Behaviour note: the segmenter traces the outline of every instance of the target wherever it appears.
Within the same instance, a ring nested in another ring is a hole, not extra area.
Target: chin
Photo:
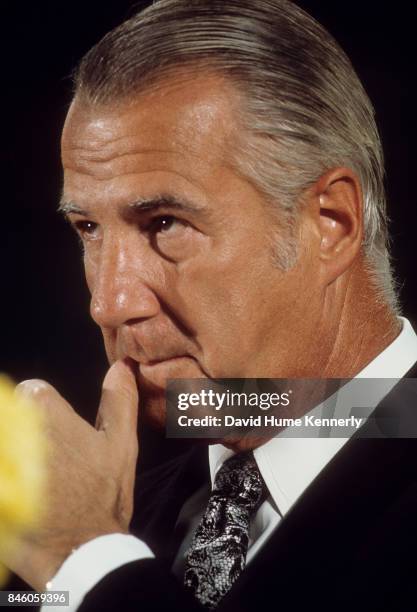
[[[194,359],[187,357],[179,357],[152,365],[143,365],[139,366],[136,374],[140,400],[141,414],[143,419],[146,424],[159,431],[165,430],[166,422],[166,390],[167,380],[180,378],[181,379],[206,378]]]

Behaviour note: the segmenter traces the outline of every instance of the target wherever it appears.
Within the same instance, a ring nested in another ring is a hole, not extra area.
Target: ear
[[[312,190],[315,205],[313,206],[314,222],[320,239],[319,250],[319,257],[324,281],[329,284],[350,268],[360,252],[363,239],[363,198],[360,182],[356,174],[350,169],[341,167],[329,170],[317,181]]]

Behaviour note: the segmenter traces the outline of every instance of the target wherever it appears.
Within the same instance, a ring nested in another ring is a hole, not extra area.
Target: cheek
[[[117,334],[115,330],[100,327],[104,343],[104,346],[107,358],[110,364],[114,363],[117,359]],[[86,255],[84,257],[84,267],[86,282],[91,296],[93,296],[96,276],[96,267],[91,258]],[[90,317],[94,320],[92,309],[92,303],[90,303]]]
[[[265,334],[264,329],[271,321],[270,311],[266,307],[269,303],[264,294],[265,283],[259,285],[260,273],[253,278],[246,265],[240,269],[235,266],[231,271],[224,269],[211,270],[206,267],[195,273],[190,273],[182,278],[180,293],[190,327],[195,330],[196,337],[202,349],[205,364],[212,377],[236,377],[244,375],[244,368],[255,352],[259,352]]]

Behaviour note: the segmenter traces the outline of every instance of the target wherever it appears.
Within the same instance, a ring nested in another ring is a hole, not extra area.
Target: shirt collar
[[[276,437],[254,450],[254,456],[271,496],[281,515],[285,514],[315,478],[343,446],[347,442],[347,438],[308,438]],[[403,377],[417,360],[417,336],[408,320],[401,317],[402,331],[394,341],[356,376],[360,378],[378,378],[397,379]],[[209,446],[209,462],[212,485],[216,472],[227,459],[233,455],[233,451],[219,444]],[[384,396],[374,398],[374,408]],[[391,386],[396,382],[392,379]]]

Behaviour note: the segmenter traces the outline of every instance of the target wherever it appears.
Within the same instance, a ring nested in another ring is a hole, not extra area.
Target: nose
[[[140,253],[136,245],[129,245],[127,240],[120,239],[108,241],[102,247],[99,259],[92,272],[89,279],[89,284],[91,292],[91,315],[95,322],[102,328],[117,328],[130,321],[149,318],[157,315],[160,310],[159,300],[150,285],[152,277],[152,261],[144,253]]]

